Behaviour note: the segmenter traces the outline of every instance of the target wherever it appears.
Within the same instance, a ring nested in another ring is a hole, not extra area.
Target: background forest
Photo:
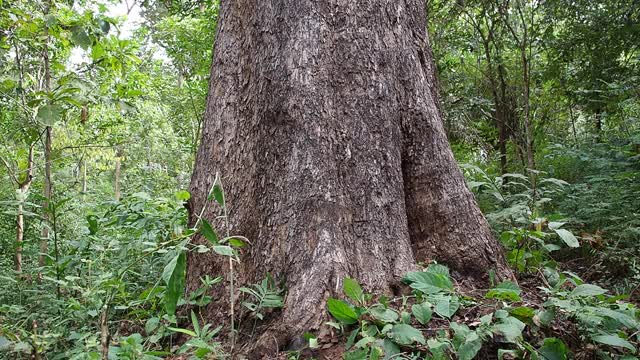
[[[176,356],[200,358],[223,357],[233,351],[216,337],[252,336],[202,322],[196,309],[223,295],[208,290],[223,279],[212,273],[197,292],[184,293],[185,251],[212,252],[232,258],[248,241],[238,238],[220,244],[206,220],[198,230],[188,228],[185,200],[202,125],[218,11],[218,1],[147,0],[118,3],[95,1],[0,1],[0,359],[152,359]],[[467,292],[457,289],[443,266],[429,266],[430,280],[408,276],[405,280],[415,292],[407,298],[426,299],[433,307],[410,306],[406,299],[383,299],[364,293],[357,283],[344,282],[348,303],[334,298],[329,304],[337,337],[341,336],[346,358],[546,358],[634,358],[640,339],[640,323],[636,306],[640,298],[640,2],[633,0],[455,1],[427,0],[430,41],[436,62],[445,125],[455,156],[518,277],[518,284],[507,282]],[[259,284],[240,284],[238,291],[244,313],[237,320],[256,324],[282,305],[283,291],[267,277]],[[305,345],[282,355],[284,359],[306,356],[325,340],[305,333]],[[197,230],[214,243],[210,249],[185,242]],[[224,207],[223,184],[216,184],[210,197]]]

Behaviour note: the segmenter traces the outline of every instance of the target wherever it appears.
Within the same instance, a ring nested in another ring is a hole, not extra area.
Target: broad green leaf
[[[541,325],[546,326],[550,324],[553,320],[555,317],[555,311],[552,307],[551,309],[548,309],[538,310],[533,318],[533,322],[537,325],[539,326]]]
[[[220,255],[232,257],[234,254],[233,248],[229,247],[231,246],[221,245],[215,245],[217,246],[213,246],[212,248],[214,252]]]
[[[517,284],[513,282],[509,281],[505,281],[500,284],[491,290],[486,294],[486,298],[504,300],[517,301],[521,301],[520,295],[521,291]]]
[[[620,347],[625,348],[635,353],[636,349],[630,342],[616,335],[606,334],[594,336],[593,335],[592,339],[597,342],[611,346]]]
[[[524,322],[528,322],[532,320],[535,315],[535,310],[532,308],[524,306],[519,306],[521,307],[516,307],[509,310],[510,315],[514,316],[515,317]]]
[[[557,234],[569,247],[576,248],[580,246],[577,238],[570,231],[563,229],[554,229],[554,230]]]
[[[448,319],[452,317],[457,311],[460,305],[458,296],[440,296],[435,299],[435,307],[434,309],[437,314],[443,317]]]
[[[446,353],[449,347],[449,342],[440,340],[436,338],[429,338],[427,341],[427,345],[434,359],[440,360],[449,359]]]
[[[358,282],[353,279],[349,278],[345,278],[343,282],[343,290],[346,296],[356,303],[362,303],[364,299],[364,295],[363,291]]]
[[[388,338],[385,338],[383,342],[383,348],[385,356],[384,359],[390,359],[396,355],[401,353],[401,350],[398,345]]]
[[[343,355],[343,359],[346,360],[367,360],[368,356],[368,349],[358,349],[353,351],[345,352]]]
[[[151,317],[153,318],[149,318],[145,324],[145,332],[148,337],[150,335],[158,328],[159,324],[159,318],[155,317]]]
[[[525,328],[525,324],[519,320],[514,317],[509,316],[505,318],[501,319],[500,323],[494,325],[493,329],[505,337],[506,341],[514,343],[522,336],[522,332]]]
[[[327,302],[328,310],[333,317],[337,320],[345,324],[353,324],[358,321],[358,317],[356,313],[348,304],[343,301],[334,298],[330,298]]]
[[[546,360],[566,360],[569,351],[567,347],[561,339],[553,338],[545,338],[542,347],[539,348],[538,351]]]
[[[482,342],[481,340],[475,331],[470,331],[466,336],[464,343],[461,344],[457,350],[458,359],[463,360],[470,360],[475,357],[482,346]]]
[[[241,248],[245,246],[246,245],[245,242],[238,238],[230,238],[228,241],[231,246],[235,248]]]
[[[632,316],[621,311],[618,311],[607,308],[601,307],[588,307],[589,310],[593,312],[613,319],[617,321],[626,327],[632,329],[638,328],[639,326],[638,322]]]
[[[415,318],[423,325],[425,325],[431,320],[432,316],[431,304],[427,303],[428,302],[424,302],[419,304],[414,304],[412,307],[412,312]]]
[[[447,278],[451,277],[450,276],[449,270],[446,266],[439,264],[431,264],[427,267],[426,272],[427,272],[441,275]]]
[[[607,292],[608,291],[596,285],[588,284],[583,284],[578,286],[570,293],[570,296],[574,297],[583,296],[594,296],[603,294]]]
[[[369,313],[376,319],[385,323],[393,323],[397,321],[399,316],[397,312],[391,309],[386,308],[381,305],[376,305],[369,308]]]
[[[38,109],[36,117],[43,125],[48,126],[52,126],[61,119],[63,111],[62,105],[52,104],[48,104],[40,107]]]
[[[191,196],[189,192],[185,190],[180,190],[176,192],[175,196],[177,200],[181,201],[185,201],[189,200]]]
[[[82,26],[76,26],[71,29],[72,34],[71,39],[75,45],[79,46],[85,50],[86,50],[92,45],[92,41],[87,32]]]
[[[408,283],[412,288],[427,294],[435,294],[441,292],[449,292],[454,288],[449,277],[441,273],[421,271],[407,273],[403,280]]]
[[[178,300],[184,292],[185,286],[186,254],[181,251],[165,266],[162,276],[166,286],[164,297],[164,303],[166,312],[170,315],[174,315],[176,310]]]
[[[218,237],[215,231],[209,223],[208,221],[203,218],[202,219],[202,225],[200,230],[202,234],[210,243],[214,245],[218,245],[219,242]]]
[[[422,333],[410,325],[406,324],[398,324],[393,326],[387,334],[392,339],[397,343],[401,345],[410,345],[417,342],[422,345],[425,345],[426,341]]]

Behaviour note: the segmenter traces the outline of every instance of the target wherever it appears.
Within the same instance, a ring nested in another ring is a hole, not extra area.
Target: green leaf
[[[450,274],[448,269],[446,266],[439,264],[431,264],[427,267],[426,272],[427,272],[440,275],[446,278],[450,278]]]
[[[164,268],[162,277],[166,284],[166,287],[164,297],[164,304],[166,312],[170,315],[174,315],[176,310],[178,300],[184,292],[185,285],[186,255],[181,250]]]
[[[193,310],[191,312],[191,316],[192,324],[196,333],[196,334],[200,332],[200,328],[198,319]]]
[[[552,322],[555,317],[555,311],[552,307],[551,309],[546,309],[538,310],[534,316],[533,321],[536,325],[541,326],[539,325],[547,326]]]
[[[330,298],[327,302],[328,310],[333,317],[337,320],[345,324],[353,324],[358,321],[358,317],[354,310],[345,302],[334,298]]]
[[[353,351],[345,352],[343,355],[343,359],[346,360],[367,360],[368,350],[369,349],[358,349]]]
[[[548,223],[548,228],[554,230],[556,230],[560,228],[567,223],[563,222],[553,222],[553,221]]]
[[[176,192],[175,196],[177,200],[181,201],[185,201],[189,200],[191,196],[189,192],[185,190],[180,190]]]
[[[385,323],[393,323],[398,320],[399,316],[397,312],[391,309],[386,308],[382,305],[376,305],[369,308],[369,313],[376,319]]]
[[[434,309],[437,314],[443,317],[448,319],[452,317],[459,308],[460,305],[458,296],[440,296],[435,298],[435,307]]]
[[[486,298],[490,299],[494,299],[516,301],[521,301],[520,295],[521,291],[517,284],[511,281],[505,281],[500,284],[491,290],[486,294]]]
[[[105,35],[109,32],[111,25],[109,22],[102,19],[101,18],[98,22],[100,29]]]
[[[145,324],[145,332],[148,337],[150,335],[158,328],[159,324],[159,318],[155,317],[151,317],[153,318],[149,318]]]
[[[583,284],[578,286],[570,293],[571,298],[572,297],[585,296],[594,296],[603,294],[607,292],[608,291],[596,285],[588,284]]]
[[[202,225],[200,230],[203,236],[213,245],[218,245],[219,242],[218,237],[215,231],[209,223],[208,221],[203,218],[202,219]]]
[[[227,256],[231,257],[234,256],[234,251],[232,247],[224,245],[217,245],[212,247],[213,251],[218,254],[220,255]]]
[[[210,193],[208,197],[208,200],[215,199],[215,200],[220,206],[224,207],[225,205],[225,199],[223,190],[221,186],[217,181],[217,178],[216,181],[211,189]]]
[[[542,347],[539,348],[538,351],[546,360],[567,360],[568,349],[562,340],[555,338],[545,338]]]
[[[597,342],[607,345],[612,346],[625,348],[635,353],[636,349],[630,342],[616,335],[608,334],[604,334],[602,335],[592,336],[592,339]]]
[[[376,340],[376,338],[375,337],[367,336],[365,337],[364,337],[354,344],[354,347],[359,348],[367,348],[365,347]]]
[[[400,354],[401,350],[398,345],[391,340],[392,339],[385,338],[383,342],[383,348],[385,356],[384,359],[390,359],[394,357],[394,355]]]
[[[172,331],[182,333],[193,337],[197,337],[197,334],[194,332],[190,330],[181,328],[168,327],[166,328]]]
[[[461,344],[457,350],[458,359],[463,360],[469,360],[473,359],[482,347],[482,342],[481,340],[475,331],[470,331],[466,336],[464,343]]]
[[[569,247],[576,248],[580,246],[577,238],[570,231],[563,229],[554,229],[554,230],[557,234]]]
[[[60,120],[62,116],[63,110],[62,106],[55,104],[49,104],[39,107],[38,109],[36,117],[43,125],[48,126],[53,126],[56,122]]]
[[[510,317],[503,318],[499,324],[494,325],[493,329],[505,337],[506,341],[514,343],[522,336],[522,332],[525,328],[525,324],[519,320],[514,317],[508,316]]]
[[[430,271],[418,271],[406,274],[403,280],[408,283],[412,288],[427,294],[434,294],[442,292],[449,292],[454,288],[448,275],[438,271],[428,272]],[[436,268],[436,270],[441,270],[441,268]]]
[[[431,320],[432,316],[431,304],[427,303],[428,302],[424,302],[420,304],[414,304],[412,307],[412,312],[415,318],[423,325],[425,325]]]
[[[524,306],[519,306],[521,307],[516,307],[509,310],[510,315],[511,315],[515,317],[524,322],[527,321],[527,322],[532,320],[535,315],[535,310],[532,308]]]
[[[343,282],[343,290],[346,296],[352,300],[357,303],[363,303],[364,299],[364,295],[363,291],[358,282],[353,279],[349,278],[345,278]]]
[[[245,246],[246,245],[245,242],[240,239],[236,238],[231,238],[228,240],[230,245],[235,248],[241,248]]]
[[[392,339],[397,343],[401,345],[410,345],[417,342],[422,345],[425,345],[426,341],[422,333],[410,325],[406,324],[398,324],[393,326],[387,334]]]
[[[82,26],[76,26],[71,29],[72,34],[71,39],[74,44],[86,50],[92,45],[92,41],[87,32]]]
[[[95,215],[88,215],[86,218],[86,219],[88,223],[88,228],[90,232],[90,235],[96,234],[98,230],[98,217]]]
[[[360,328],[358,327],[352,331],[346,341],[345,346],[346,349],[350,349],[354,344],[358,334],[360,333]]]
[[[634,317],[621,311],[618,311],[607,308],[601,307],[588,307],[589,310],[593,312],[607,317],[615,320],[624,326],[631,329],[638,328],[639,324]],[[632,314],[634,312],[632,309]]]

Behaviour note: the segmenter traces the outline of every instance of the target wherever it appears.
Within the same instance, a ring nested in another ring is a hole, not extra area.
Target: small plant
[[[220,344],[214,341],[213,338],[218,334],[222,327],[221,325],[211,330],[211,324],[207,324],[201,327],[200,326],[196,315],[192,310],[191,315],[193,330],[178,328],[168,327],[169,330],[185,334],[191,338],[180,347],[179,354],[182,354],[188,352],[192,352],[195,357],[199,359],[207,358],[211,354],[220,355]]]
[[[551,296],[544,305],[550,315],[557,316],[577,322],[584,341],[608,346],[609,351],[601,350],[612,355],[621,352],[627,352],[636,353],[637,336],[640,331],[640,322],[638,322],[638,309],[633,304],[622,302],[623,296],[611,296],[606,294],[607,290],[592,284],[587,284],[574,274],[559,273],[553,269],[546,269],[547,279],[551,287],[542,289]]]
[[[242,305],[248,309],[256,318],[262,320],[264,317],[264,311],[268,309],[274,309],[281,308],[284,306],[283,302],[282,289],[278,288],[269,273],[260,283],[254,284],[250,287],[243,287],[239,288],[240,292],[250,295],[252,298],[253,302],[249,301],[242,302]]]

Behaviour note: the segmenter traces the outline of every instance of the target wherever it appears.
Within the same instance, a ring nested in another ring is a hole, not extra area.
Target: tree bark
[[[370,293],[397,293],[398,280],[419,261],[436,260],[472,279],[483,281],[492,268],[502,278],[512,277],[501,252],[464,181],[447,142],[438,105],[434,71],[426,31],[424,4],[420,1],[392,2],[382,0],[318,1],[283,0],[276,2],[222,1],[203,132],[190,188],[192,195],[189,205],[192,225],[204,207],[203,217],[211,220],[219,216],[219,209],[204,204],[217,172],[223,175],[231,233],[247,236],[252,243],[235,267],[235,282],[240,286],[261,280],[268,272],[288,289],[284,309],[254,343],[255,354],[272,354],[306,331],[317,330],[326,319],[325,304],[327,297],[339,295],[344,277],[355,277]],[[201,276],[227,271],[228,263],[210,254],[192,254],[188,257],[188,290],[198,289]],[[211,319],[221,312],[215,302],[204,315]]]

